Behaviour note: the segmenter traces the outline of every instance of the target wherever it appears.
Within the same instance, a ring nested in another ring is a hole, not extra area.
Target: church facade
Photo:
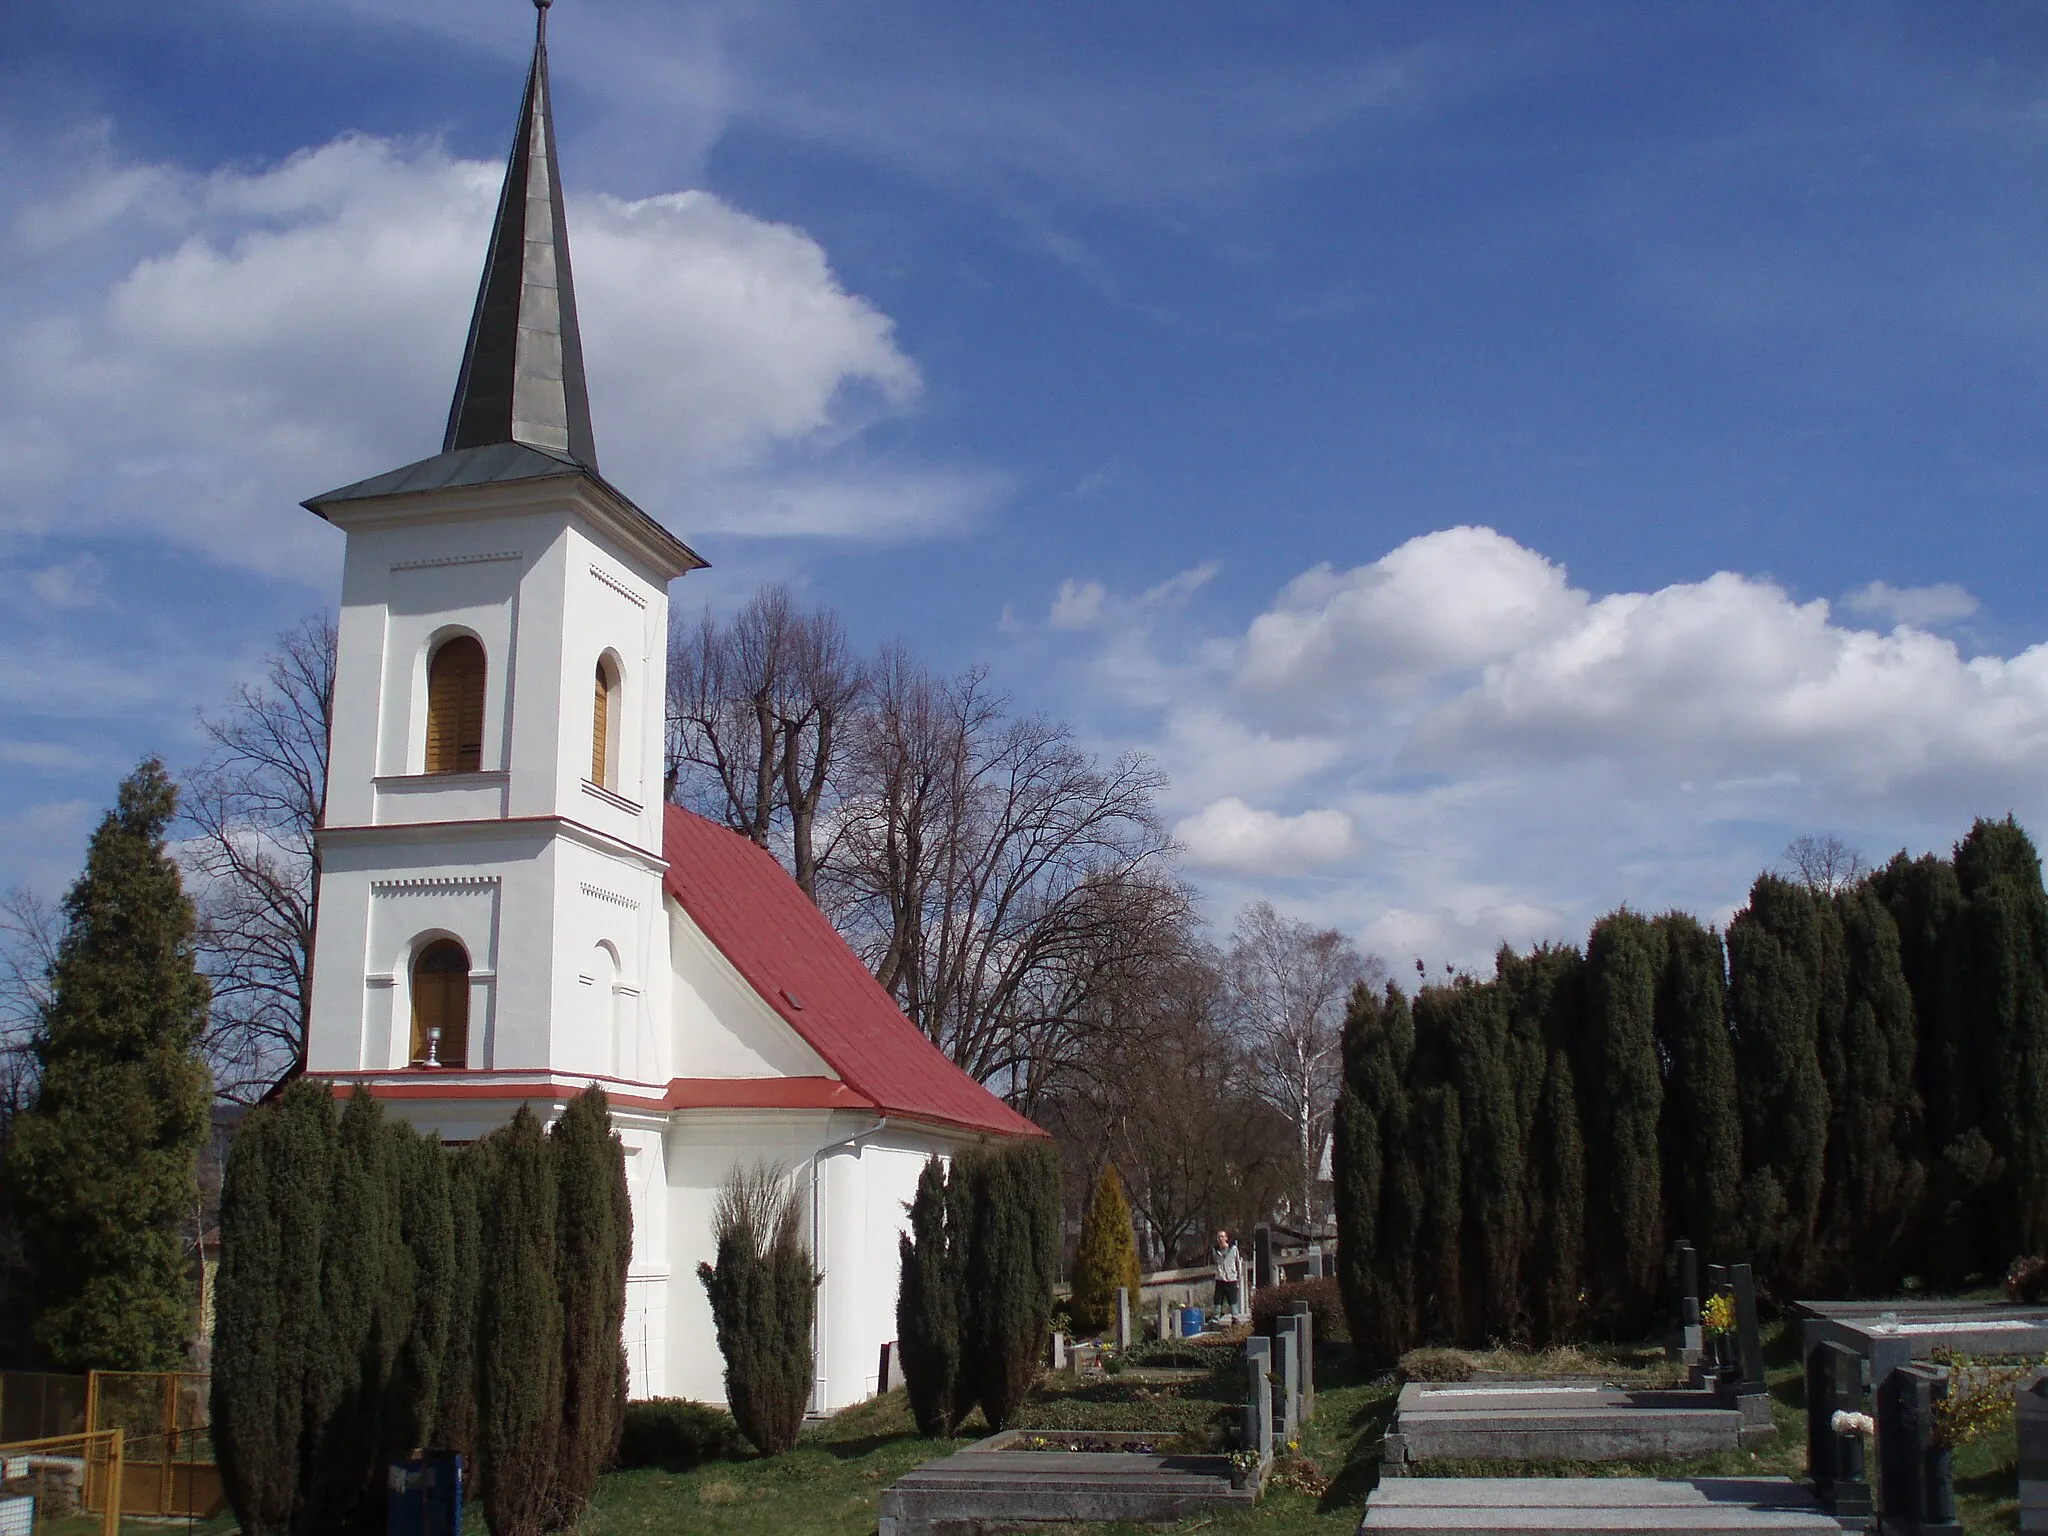
[[[898,1236],[923,1161],[986,1138],[1043,1134],[958,1069],[912,1025],[768,852],[663,800],[668,585],[705,562],[598,474],[548,94],[544,0],[539,34],[442,453],[306,502],[347,536],[306,1069],[346,1090],[360,1082],[414,1124],[458,1143],[486,1134],[526,1104],[546,1122],[591,1082],[606,1089],[626,1150],[635,1226],[625,1338],[633,1395],[723,1400],[722,1366],[697,1265],[712,1258],[710,1206],[729,1171],[764,1158],[787,1170],[802,1190],[820,1282],[814,1411],[831,1411],[877,1391],[881,1345],[893,1338]]]

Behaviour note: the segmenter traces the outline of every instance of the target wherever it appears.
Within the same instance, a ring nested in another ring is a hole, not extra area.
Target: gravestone
[[[1307,1303],[1297,1302],[1291,1307],[1291,1314],[1296,1320],[1300,1372],[1303,1422],[1313,1417],[1315,1400],[1315,1347],[1314,1316]]]
[[[1255,1228],[1253,1234],[1253,1263],[1252,1288],[1254,1292],[1273,1285],[1277,1282],[1275,1263],[1275,1252],[1271,1228],[1262,1225]]]
[[[1863,1400],[1860,1357],[1845,1346],[1829,1342],[1812,1353],[1807,1361],[1806,1394],[1808,1421],[1808,1475],[1818,1498],[1831,1512],[1842,1517],[1867,1517],[1873,1513],[1863,1434],[1838,1432],[1834,1427],[1834,1414],[1860,1412]]]
[[[1050,1349],[1050,1361],[1051,1369],[1056,1372],[1065,1371],[1068,1367],[1068,1351],[1066,1335],[1058,1331],[1054,1331],[1051,1336]]]
[[[1892,1372],[1877,1389],[1880,1512],[1884,1531],[1914,1532],[1914,1536],[1962,1536],[1954,1506],[1951,1453],[1934,1444],[1934,1405],[1948,1394],[1948,1370],[1938,1365],[1907,1364]]]
[[[1178,1335],[1178,1313],[1172,1308],[1166,1295],[1162,1293],[1157,1300],[1156,1337],[1163,1342]]]
[[[1764,1365],[1752,1267],[1748,1263],[1731,1266],[1730,1279],[1735,1301],[1738,1378],[1737,1395],[1763,1394],[1766,1389]]]
[[[888,1341],[881,1346],[878,1371],[878,1392],[888,1392],[904,1385],[900,1346],[897,1341]]]
[[[1262,1464],[1273,1456],[1274,1414],[1271,1341],[1262,1337],[1252,1337],[1246,1344],[1247,1381],[1248,1391],[1244,1422],[1244,1447],[1257,1454]]]
[[[1677,1358],[1689,1365],[1697,1363],[1703,1358],[1703,1336],[1699,1287],[1698,1255],[1691,1243],[1681,1240],[1675,1247],[1675,1329],[1674,1346]]]
[[[1131,1298],[1128,1287],[1118,1287],[1117,1294],[1116,1339],[1118,1349],[1130,1349],[1132,1342]]]
[[[1321,1279],[1326,1277],[1326,1264],[1324,1251],[1320,1242],[1313,1242],[1308,1245],[1307,1254],[1307,1279]]]
[[[2016,1426],[2018,1446],[2019,1530],[2023,1533],[2048,1533],[2048,1373],[2041,1373],[2033,1382],[2016,1387]]]
[[[1279,1379],[1274,1413],[1276,1438],[1282,1442],[1299,1438],[1302,1417],[1300,1337],[1294,1326],[1295,1319],[1290,1315],[1276,1320],[1272,1344],[1275,1374]]]

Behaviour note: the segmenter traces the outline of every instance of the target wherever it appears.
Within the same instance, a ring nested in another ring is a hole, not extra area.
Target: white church
[[[347,536],[307,1069],[347,1091],[359,1082],[413,1124],[459,1143],[484,1135],[526,1104],[546,1123],[591,1082],[604,1087],[625,1145],[635,1224],[625,1335],[633,1395],[723,1400],[722,1363],[696,1265],[713,1257],[708,1215],[719,1184],[733,1167],[770,1157],[801,1181],[819,1271],[814,1411],[831,1411],[877,1392],[881,1346],[894,1337],[899,1235],[922,1163],[983,1139],[1044,1134],[953,1065],[902,1013],[769,853],[662,799],[668,584],[706,563],[597,472],[549,98],[543,0],[540,29],[442,453],[305,502]]]

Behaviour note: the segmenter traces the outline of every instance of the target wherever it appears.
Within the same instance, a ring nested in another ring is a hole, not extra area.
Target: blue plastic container
[[[1191,1337],[1204,1331],[1204,1316],[1202,1308],[1190,1306],[1181,1310],[1181,1332],[1184,1337]]]

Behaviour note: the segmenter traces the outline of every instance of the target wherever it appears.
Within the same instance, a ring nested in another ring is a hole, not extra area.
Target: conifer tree
[[[334,1145],[317,1296],[318,1325],[308,1359],[306,1405],[308,1484],[307,1529],[336,1534],[367,1529],[381,1507],[385,1417],[399,1346],[411,1328],[414,1274],[403,1244],[397,1195],[396,1138],[389,1134],[376,1101],[359,1085],[340,1116]]]
[[[1534,1108],[1533,1088],[1541,1091],[1541,1038],[1530,1025],[1512,1022],[1502,985],[1461,979],[1428,995],[1444,1009],[1443,1030],[1450,1072],[1458,1094],[1462,1140],[1460,1163],[1463,1185],[1463,1336],[1476,1339],[1519,1339],[1527,1337],[1530,1322],[1522,1269],[1528,1238],[1524,1165]]]
[[[1673,911],[1654,920],[1664,958],[1655,997],[1655,1036],[1666,1067],[1660,1140],[1668,1233],[1691,1240],[1700,1252],[1732,1256],[1738,1244],[1742,1166],[1742,1126],[1738,1102],[1733,1043],[1727,1018],[1725,950],[1720,936],[1688,914]]]
[[[1980,1088],[1982,1133],[2006,1168],[1995,1184],[1989,1225],[2015,1253],[2030,1254],[2048,1248],[2048,894],[2044,894],[2039,856],[2027,835],[2009,815],[2002,823],[1979,820],[1955,851],[1956,878],[1962,894],[1963,1014],[1970,1024],[1969,1047]],[[2011,1255],[1980,1251],[2000,1272]]]
[[[435,1443],[436,1415],[441,1396],[441,1374],[448,1351],[455,1250],[448,1158],[436,1134],[423,1137],[401,1119],[387,1123],[393,1141],[401,1241],[410,1271],[412,1303],[408,1328],[398,1347],[384,1419],[384,1446],[406,1449]]]
[[[317,1298],[332,1179],[336,1120],[331,1091],[324,1081],[302,1078],[289,1085],[276,1104],[257,1107],[243,1124],[229,1153],[221,1199],[222,1259],[216,1282],[210,1413],[211,1435],[227,1499],[246,1536],[280,1536],[305,1528],[306,1377],[321,1325]]]
[[[1928,1185],[1911,1263],[1939,1283],[1953,1284],[1997,1261],[1983,1258],[2003,1245],[1985,1238],[1994,1231],[1989,1182],[2004,1171],[1980,1128],[1982,1108],[1965,987],[1964,900],[1953,862],[1930,854],[1911,860],[1901,851],[1871,881],[1899,930],[1901,968],[1913,999],[1916,1038],[1914,1074],[1924,1114]]]
[[[1406,997],[1390,983],[1382,996],[1362,987],[1354,992],[1347,1016],[1343,1045],[1344,1076],[1334,1124],[1333,1175],[1339,1234],[1339,1276],[1351,1337],[1363,1364],[1389,1367],[1414,1343],[1413,1248],[1420,1206],[1408,1144],[1408,1105],[1404,1080],[1414,1033]]]
[[[716,1264],[700,1264],[698,1274],[707,1291],[725,1369],[728,1404],[741,1432],[763,1455],[778,1455],[793,1448],[811,1392],[814,1363],[811,1334],[818,1277],[802,1239],[797,1202],[781,1170],[765,1163],[734,1171],[721,1188],[713,1216]]]
[[[550,1519],[555,1528],[572,1523],[586,1506],[600,1474],[616,1455],[627,1392],[621,1341],[632,1238],[623,1144],[612,1130],[606,1096],[594,1084],[572,1100],[549,1134],[557,1156],[560,1193],[558,1272],[563,1320],[563,1414]]]
[[[477,1441],[482,1473],[481,1501],[492,1536],[534,1536],[546,1528],[562,1414],[562,1305],[557,1277],[559,1195],[554,1152],[531,1111],[522,1104],[510,1124],[492,1134],[491,1187],[482,1192],[477,1375]]]
[[[1586,947],[1584,1031],[1577,1071],[1586,1170],[1586,1221],[1592,1303],[1605,1325],[1628,1334],[1647,1324],[1657,1307],[1661,1266],[1663,1184],[1658,1145],[1663,1093],[1654,1022],[1657,981],[1661,965],[1659,937],[1643,917],[1624,908],[1595,924]]]
[[[1585,1166],[1572,1057],[1582,1033],[1584,963],[1577,948],[1545,946],[1522,958],[1503,950],[1496,967],[1519,1031],[1535,1035],[1540,1065],[1525,1161],[1524,1199],[1530,1248],[1525,1281],[1532,1338],[1545,1346],[1576,1338],[1584,1284]]]
[[[209,1076],[197,1050],[205,1025],[210,991],[194,963],[194,910],[164,845],[177,791],[154,757],[132,772],[91,840],[85,869],[63,903],[66,926],[50,975],[50,995],[35,1042],[41,1080],[33,1106],[14,1121],[7,1149],[6,1174],[33,1284],[37,1337],[66,1369],[168,1370],[181,1362],[194,1320],[194,1296],[180,1227],[198,1203],[197,1159],[209,1127]]]
[[[1457,1089],[1450,1072],[1444,988],[1422,988],[1412,1003],[1414,1044],[1409,1059],[1407,1094],[1410,1106],[1410,1145],[1418,1198],[1414,1254],[1414,1289],[1418,1340],[1436,1343],[1460,1343],[1465,1315],[1462,1266],[1464,1220],[1461,1152],[1464,1139]]]
[[[955,1162],[955,1178],[965,1174],[964,1188],[971,1201],[971,1235],[965,1270],[965,1364],[983,1413],[992,1428],[1007,1428],[1035,1378],[1039,1351],[1046,1337],[1059,1256],[1059,1169],[1051,1143],[1035,1138],[965,1155]]]
[[[1822,1050],[1831,1110],[1822,1218],[1833,1289],[1890,1290],[1903,1275],[1904,1249],[1919,1213],[1927,1175],[1919,1130],[1922,1114],[1914,1076],[1916,1047],[1914,1005],[1903,971],[1897,926],[1870,882],[1863,881],[1832,898],[1843,939],[1845,991],[1838,1044]]]
[[[446,1153],[451,1242],[451,1268],[447,1296],[446,1344],[440,1365],[433,1418],[435,1444],[463,1455],[466,1480],[473,1496],[481,1492],[482,1469],[477,1453],[477,1408],[476,1393],[482,1241],[482,1205],[494,1180],[495,1144],[488,1138],[456,1151]]]
[[[1824,898],[1767,872],[1755,881],[1748,906],[1734,917],[1728,932],[1729,1000],[1744,1136],[1744,1223],[1758,1261],[1777,1285],[1800,1286],[1813,1251],[1824,1172],[1829,1103],[1819,1058],[1825,948],[1819,911]]]
[[[1133,1238],[1132,1221],[1120,1179],[1113,1165],[1104,1164],[1084,1212],[1073,1265],[1070,1310],[1077,1330],[1094,1334],[1112,1326],[1116,1318],[1116,1293],[1119,1288],[1127,1289],[1134,1316],[1140,1300],[1140,1267]]]
[[[934,1155],[922,1169],[910,1213],[910,1231],[899,1238],[901,1267],[897,1316],[897,1336],[910,1408],[920,1433],[929,1438],[951,1438],[962,1411],[962,1338],[964,1237],[952,1219],[946,1165]]]

